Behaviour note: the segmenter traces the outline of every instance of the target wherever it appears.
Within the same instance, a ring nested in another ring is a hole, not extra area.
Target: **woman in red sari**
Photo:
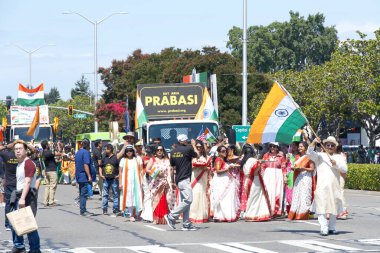
[[[147,166],[147,171],[152,178],[150,185],[152,197],[153,222],[157,224],[167,224],[163,216],[169,213],[168,205],[168,199],[170,200],[173,198],[170,196],[171,192],[171,179],[172,169],[170,165],[170,161],[163,145],[159,144],[156,148],[154,153],[154,157],[152,157]]]

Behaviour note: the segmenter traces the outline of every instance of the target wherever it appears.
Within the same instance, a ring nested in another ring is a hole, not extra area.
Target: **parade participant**
[[[17,182],[16,187],[16,197],[15,201],[11,204],[15,210],[23,207],[30,206],[32,210],[34,215],[36,215],[37,207],[36,189],[34,187],[36,178],[35,175],[36,167],[33,161],[27,157],[27,144],[21,140],[17,140],[14,144],[14,150],[18,163],[16,171],[16,178]],[[40,240],[39,235],[37,230],[27,234],[28,239],[30,248],[28,252],[35,253],[40,252]],[[12,227],[12,235],[14,247],[13,246],[12,252],[25,252],[24,240],[23,236],[18,236]]]
[[[5,182],[4,187],[5,203],[6,201],[5,210],[5,227],[7,231],[10,231],[10,225],[8,220],[6,216],[6,214],[10,212],[10,202],[11,194],[15,189],[16,191],[16,171],[18,162],[16,157],[15,154],[12,149],[13,147],[13,143],[10,143],[6,145],[0,145],[0,156],[3,160],[4,170],[4,180]],[[28,148],[34,151],[34,147],[29,145]]]
[[[141,156],[143,163],[143,174],[142,179],[143,201],[143,210],[141,214],[141,217],[144,221],[149,222],[153,222],[153,217],[152,200],[152,196],[151,192],[150,185],[152,179],[149,175],[146,170],[150,160],[153,158],[154,159],[152,147],[153,146],[146,146],[144,151],[142,151],[143,156]],[[137,144],[143,144],[141,140],[136,144],[137,152],[139,149]]]
[[[142,179],[142,161],[140,157],[136,157],[135,151],[132,145],[127,145],[125,149],[125,153],[124,157],[120,160],[119,167],[119,179],[120,201],[120,207],[122,212],[126,213],[129,217],[131,222],[134,222],[139,215],[142,210],[142,191],[141,187]]]
[[[346,220],[348,215],[348,211],[347,204],[345,196],[345,189],[344,191],[345,186],[345,182],[347,177],[347,173],[342,173],[341,171],[340,176],[340,187],[342,196],[343,210],[342,212],[338,214],[337,218],[342,220]],[[337,148],[337,154],[343,155],[342,156],[346,162],[347,164],[347,157],[342,151],[342,146],[340,143]]]
[[[203,141],[197,140],[195,145],[198,152],[198,156],[192,160],[192,164],[193,168],[192,173],[191,187],[193,192],[193,201],[190,207],[190,214],[189,218],[191,222],[197,223],[201,223],[209,221],[209,206],[208,185],[209,169],[211,165],[211,159],[207,154],[204,148]]]
[[[0,207],[5,207],[5,203],[4,188],[5,181],[4,178],[4,163],[2,158],[0,156]]]
[[[245,144],[242,149],[243,157],[241,163],[246,179],[243,185],[244,186],[244,190],[248,198],[246,207],[246,211],[244,217],[246,221],[267,221],[271,219],[270,209],[268,196],[266,190],[261,173],[260,163],[255,157],[255,152],[252,146],[248,144]]]
[[[72,166],[75,164],[75,158],[73,154],[71,152],[71,147],[69,146],[65,146],[64,151],[62,155],[62,162],[61,169],[64,179],[64,184],[69,184],[71,179],[71,170],[73,170]]]
[[[227,162],[227,148],[224,146],[219,146],[217,150],[218,155],[215,159],[214,164],[214,171],[215,173],[211,183],[213,202],[212,200],[214,214],[213,219],[217,222],[233,222],[237,220],[240,214],[239,210],[240,206],[239,199],[239,173],[234,173],[234,169],[239,165],[233,163],[229,164]]]
[[[96,171],[97,176],[97,180],[96,180],[100,195],[102,196],[103,190],[103,179],[104,178],[100,177],[100,170],[102,169],[100,166],[100,165],[102,161],[102,151],[103,143],[101,139],[97,139],[94,143],[95,148],[92,151],[92,158],[94,162],[94,166]]]
[[[286,212],[289,213],[291,207],[293,191],[294,180],[294,170],[293,170],[295,161],[298,154],[298,148],[299,142],[293,142],[291,143],[290,152],[286,154],[286,160],[287,164],[286,171],[286,175],[287,181],[285,186],[286,190],[285,189],[286,197]]]
[[[45,189],[44,206],[52,206],[56,204],[54,201],[55,201],[55,195],[57,187],[58,180],[57,175],[57,164],[55,158],[57,156],[61,156],[60,152],[54,152],[50,149],[49,144],[47,140],[43,140],[41,143],[41,146],[43,150],[41,156],[44,164],[45,169],[43,173],[45,180],[46,184]]]
[[[295,158],[292,169],[294,170],[294,180],[293,195],[291,204],[291,208],[288,215],[288,219],[293,220],[305,220],[309,219],[309,212],[312,202],[312,179],[314,171],[315,165],[309,158],[306,154],[306,151],[309,145],[305,142],[298,143],[298,148],[299,154]]]
[[[183,215],[183,221],[182,230],[187,231],[196,230],[189,219],[190,206],[193,200],[193,196],[190,182],[192,170],[192,159],[198,155],[195,151],[195,141],[191,139],[191,147],[188,143],[188,138],[186,134],[181,134],[177,136],[178,144],[171,152],[170,160],[171,166],[175,168],[176,172],[175,178],[175,182],[178,188],[180,196],[181,202],[167,215],[165,215],[165,219],[167,223],[170,228],[175,229],[175,222],[179,217],[182,212]]]
[[[96,175],[95,168],[93,167],[93,163],[89,149],[90,149],[90,141],[86,138],[84,138],[81,143],[82,147],[77,153],[75,157],[75,161],[76,171],[75,170],[76,181],[79,185],[80,209],[80,215],[85,216],[92,216],[93,214],[87,211],[86,206],[89,185],[92,184],[92,180],[95,179]]]
[[[159,143],[155,149],[155,153],[154,157],[152,157],[147,166],[147,171],[152,178],[150,185],[151,192],[152,198],[153,222],[157,224],[166,224],[165,218],[163,217],[169,213],[169,205],[173,200],[173,193],[171,189],[171,181],[172,169],[170,165],[170,161],[163,145]]]
[[[102,159],[100,163],[99,177],[103,179],[103,187],[102,198],[103,196],[102,205],[103,213],[105,216],[108,212],[108,201],[110,187],[112,189],[113,199],[113,214],[116,215],[119,213],[118,207],[119,201],[118,185],[119,185],[118,179],[119,177],[119,163],[116,157],[113,153],[113,148],[112,144],[107,144],[105,149],[106,153]]]
[[[263,158],[264,163],[262,163],[261,167],[263,171],[263,177],[265,186],[267,191],[271,209],[271,213],[273,217],[277,216],[282,215],[283,202],[284,194],[284,184],[286,177],[286,160],[282,152],[279,152],[279,147],[280,147],[278,142],[271,142],[269,145],[269,151],[264,154]]]
[[[132,145],[132,148],[135,143],[136,138],[133,132],[127,132],[125,136],[123,136],[124,142],[123,146],[117,154],[117,159],[120,161],[125,155],[125,151],[128,145]]]
[[[333,136],[330,136],[322,142],[325,146],[326,152],[315,152],[314,149],[316,144],[321,142],[319,138],[314,139],[310,145],[306,153],[309,157],[316,165],[318,181],[314,195],[314,199],[316,211],[321,228],[320,233],[323,237],[329,234],[337,234],[336,225],[336,215],[342,211],[342,203],[339,180],[340,173],[347,173],[347,165],[342,156],[336,153],[336,149],[339,144]],[[329,214],[329,220],[327,220],[326,214]]]

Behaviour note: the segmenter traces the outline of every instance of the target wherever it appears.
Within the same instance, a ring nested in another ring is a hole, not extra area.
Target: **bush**
[[[346,181],[345,188],[359,190],[380,191],[380,164],[348,164],[348,172]]]

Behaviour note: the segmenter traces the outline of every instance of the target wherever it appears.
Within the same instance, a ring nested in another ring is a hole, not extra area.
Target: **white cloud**
[[[343,34],[350,33],[354,33],[357,31],[364,32],[362,33],[368,34],[372,33],[380,27],[380,24],[376,24],[372,22],[360,23],[355,23],[348,21],[345,21],[341,22],[336,25],[336,29],[338,30],[338,33],[345,33]]]

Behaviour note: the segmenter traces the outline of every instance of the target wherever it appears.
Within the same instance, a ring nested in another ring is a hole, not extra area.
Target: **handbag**
[[[37,223],[30,206],[26,206],[28,207],[18,209],[7,214],[6,215],[13,228],[18,236],[21,236],[37,230],[38,228]]]

